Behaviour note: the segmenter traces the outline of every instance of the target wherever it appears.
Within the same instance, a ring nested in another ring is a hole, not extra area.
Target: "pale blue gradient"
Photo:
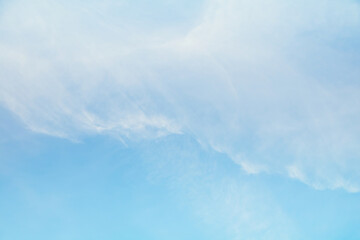
[[[77,0],[71,1],[41,0],[0,0],[0,240],[7,240],[81,240],[142,239],[295,240],[325,240],[360,239],[360,27],[360,2],[352,0],[335,1],[285,0],[226,0],[178,1]]]
[[[126,147],[117,141],[107,137],[94,137],[79,143],[33,134],[28,131],[7,112],[2,109],[1,116],[1,162],[0,237],[5,240],[30,239],[172,239],[275,239],[280,236],[285,239],[358,239],[360,235],[358,224],[360,220],[360,195],[346,192],[342,190],[330,191],[318,191],[292,180],[272,175],[253,176],[245,174],[224,155],[204,149],[190,137],[180,136],[169,137],[153,142],[133,143]]]

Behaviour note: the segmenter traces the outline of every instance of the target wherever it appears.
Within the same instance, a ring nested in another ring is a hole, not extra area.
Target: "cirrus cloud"
[[[255,1],[211,0],[199,3],[168,3],[167,7],[172,13],[158,11],[157,4],[164,4],[157,0],[152,8],[140,0],[136,6],[123,1],[82,2],[28,1],[3,1],[0,19],[0,102],[21,118],[28,127],[37,132],[73,139],[77,139],[88,134],[108,134],[124,139],[154,138],[170,134],[190,134],[200,142],[228,155],[251,175],[260,172],[283,174],[320,189],[343,188],[352,192],[360,191],[360,175],[359,152],[360,137],[360,87],[357,81],[360,77],[360,72],[355,63],[359,60],[359,47],[360,4],[355,1],[307,1],[259,0]]]

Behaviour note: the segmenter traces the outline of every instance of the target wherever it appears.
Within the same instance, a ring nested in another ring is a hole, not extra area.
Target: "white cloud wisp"
[[[37,132],[73,139],[89,134],[108,134],[123,138],[135,139],[160,137],[169,134],[191,134],[200,142],[228,155],[251,174],[263,172],[284,174],[320,189],[343,188],[354,193],[360,190],[360,109],[360,71],[356,63],[359,59],[360,4],[355,1],[306,1],[262,0],[252,1],[216,0],[204,1],[201,5],[184,1],[180,4],[170,3],[167,7],[173,14],[159,12],[156,5],[147,11],[140,11],[147,3],[139,1],[135,8],[124,1],[81,2],[63,3],[39,0],[30,2],[20,0],[2,2],[0,16],[0,102],[21,118],[28,127]]]

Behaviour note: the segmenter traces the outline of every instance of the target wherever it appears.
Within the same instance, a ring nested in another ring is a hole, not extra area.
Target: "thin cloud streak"
[[[360,165],[357,160],[360,156],[360,112],[357,107],[360,103],[359,70],[353,63],[358,57],[351,52],[360,52],[360,48],[355,41],[359,39],[360,7],[356,1],[292,1],[214,1],[205,1],[203,7],[191,13],[190,22],[181,17],[166,24],[139,17],[137,22],[131,15],[136,13],[135,8],[127,15],[117,15],[110,9],[126,7],[113,1],[107,1],[103,4],[92,2],[88,5],[79,1],[69,4],[39,1],[28,3],[21,1],[5,2],[0,19],[0,68],[0,102],[24,121],[29,128],[37,132],[76,140],[89,134],[108,134],[126,139],[156,138],[172,134],[190,134],[200,142],[228,155],[246,171],[251,174],[266,173],[282,174],[297,179],[318,189],[332,189],[341,188],[356,193],[360,187]],[[350,50],[341,47],[343,39],[355,42]]]

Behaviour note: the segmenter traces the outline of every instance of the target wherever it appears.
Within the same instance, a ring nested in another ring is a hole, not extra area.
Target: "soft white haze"
[[[174,10],[155,12],[154,16],[122,1],[15,1],[1,1],[0,30],[0,101],[23,121],[28,128],[36,132],[77,140],[87,135],[108,134],[125,141],[157,138],[171,134],[189,134],[202,144],[226,154],[250,174],[266,173],[282,175],[297,179],[317,189],[329,189],[342,188],[352,192],[360,191],[360,107],[360,46],[360,5],[358,1],[348,0],[341,1],[325,0],[318,1],[252,0],[237,1],[229,0],[212,0],[195,3],[184,1],[180,3],[155,1],[153,5]],[[151,5],[141,0],[138,5],[151,10]]]

